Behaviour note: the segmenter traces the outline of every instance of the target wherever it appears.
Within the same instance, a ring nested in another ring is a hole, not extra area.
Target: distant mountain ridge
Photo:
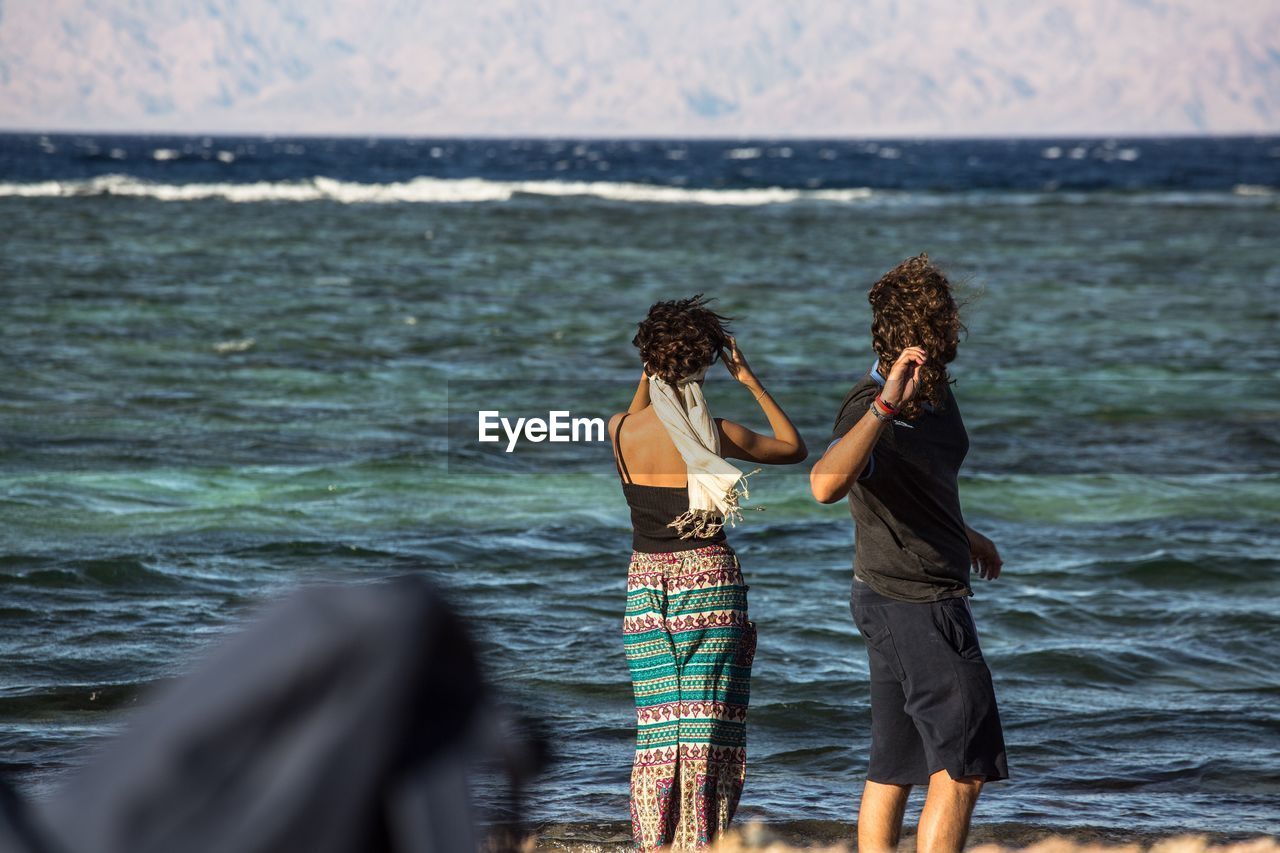
[[[542,0],[426,3],[281,0],[242,3],[199,0],[55,0],[0,2],[0,127],[13,129],[460,135],[524,135],[816,136],[1280,133],[1280,3],[1257,0],[1100,0],[954,3],[943,0],[867,0],[861,3],[704,0],[694,3],[600,0],[587,4]]]

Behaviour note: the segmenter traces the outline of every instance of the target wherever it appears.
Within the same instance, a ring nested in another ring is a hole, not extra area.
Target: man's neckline
[[[882,386],[884,385],[886,380],[878,371],[878,358],[873,361],[870,370],[870,375],[876,383]]]

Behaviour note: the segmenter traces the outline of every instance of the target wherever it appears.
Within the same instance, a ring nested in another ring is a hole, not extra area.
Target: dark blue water
[[[1155,139],[919,140],[738,140],[358,139],[0,134],[0,181],[82,180],[121,173],[156,183],[304,181],[320,176],[355,183],[392,183],[426,177],[444,179],[480,178],[492,181],[602,181],[696,188],[863,188],[923,191],[992,190],[1160,190],[1231,191],[1238,186],[1276,189],[1280,167],[1280,137]]]
[[[629,536],[627,514],[605,446],[544,447],[505,455],[466,440],[480,407],[532,417],[555,407],[601,417],[626,406],[639,366],[629,339],[651,301],[705,290],[731,315],[744,350],[815,449],[823,446],[842,394],[870,364],[866,287],[898,260],[926,249],[957,281],[969,329],[952,372],[972,446],[960,482],[966,520],[998,543],[1006,576],[978,587],[974,605],[1005,718],[1013,780],[984,794],[979,820],[1053,826],[1277,832],[1280,789],[1280,335],[1280,140],[769,141],[340,140],[4,135],[0,150],[0,763],[29,793],[44,794],[121,724],[144,687],[176,674],[265,599],[317,578],[356,581],[421,570],[448,583],[474,624],[495,682],[553,728],[563,755],[533,799],[542,820],[625,820],[633,713],[620,633]],[[853,535],[846,510],[814,504],[800,466],[758,474],[751,495],[766,507],[734,531],[761,639],[754,675],[745,817],[849,820],[867,756],[866,658],[846,608]],[[762,427],[750,397],[721,375],[706,386],[716,412]]]

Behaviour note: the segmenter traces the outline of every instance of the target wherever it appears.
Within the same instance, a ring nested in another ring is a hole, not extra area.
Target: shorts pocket
[[[984,661],[975,625],[966,598],[958,597],[935,602],[933,606],[936,626],[949,647],[963,659],[979,662]]]
[[[873,674],[879,665],[887,668],[897,680],[905,680],[905,673],[900,661],[889,623],[878,617],[873,608],[859,608],[855,614],[855,622],[866,646]]]

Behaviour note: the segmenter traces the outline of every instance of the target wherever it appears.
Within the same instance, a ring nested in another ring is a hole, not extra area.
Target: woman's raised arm
[[[730,352],[723,354],[725,364],[731,375],[750,390],[769,422],[773,436],[763,435],[732,421],[717,419],[719,429],[722,455],[727,458],[734,458],[765,464],[795,464],[807,458],[807,448],[803,439],[785,412],[763,386],[750,367],[734,339],[730,337]]]

